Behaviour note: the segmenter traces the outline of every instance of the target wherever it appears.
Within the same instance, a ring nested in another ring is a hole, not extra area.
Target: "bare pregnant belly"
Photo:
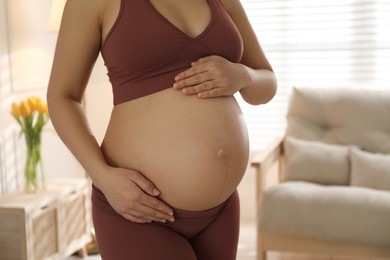
[[[233,96],[209,99],[200,99],[195,96],[185,96],[175,89],[168,89],[157,93],[118,105],[114,108],[102,147],[104,153],[107,160],[111,165],[137,170],[156,185],[161,192],[160,198],[173,207],[189,210],[202,210],[214,207],[226,200],[236,188],[242,178],[248,162],[248,141],[247,130],[241,110]]]

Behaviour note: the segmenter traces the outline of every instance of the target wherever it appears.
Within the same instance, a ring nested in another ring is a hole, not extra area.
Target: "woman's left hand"
[[[249,73],[244,65],[237,63],[233,63],[220,56],[208,56],[191,63],[191,68],[177,75],[175,78],[174,88],[181,91],[187,95],[196,95],[200,98],[208,98],[233,95],[234,94],[249,83],[250,79]]]

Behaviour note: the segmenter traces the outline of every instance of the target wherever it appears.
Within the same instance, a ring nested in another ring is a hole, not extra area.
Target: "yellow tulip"
[[[44,111],[44,108],[45,104],[39,97],[37,100],[37,110],[41,113],[45,112]]]
[[[45,112],[44,109],[44,105],[41,99],[37,98],[36,101],[35,107],[35,111],[37,111],[41,114]]]
[[[15,118],[19,118],[21,114],[20,107],[17,103],[13,102],[12,105],[12,114]]]
[[[46,102],[43,106],[43,112],[47,115],[45,116],[49,117],[48,105]]]
[[[37,131],[39,134],[44,125],[48,122],[49,118],[49,114],[48,107],[47,103],[43,103],[41,99],[37,97],[31,97],[23,101],[19,104],[13,102],[11,108],[11,113],[13,117],[14,117],[21,127],[21,131],[27,135],[32,131]]]
[[[39,98],[33,96],[33,97],[28,98],[28,100],[27,101],[31,110],[31,113],[35,112],[33,111],[38,111],[38,107],[39,103],[43,103],[42,102]]]
[[[29,104],[30,103],[26,101],[22,101],[20,105],[20,110],[21,114],[23,117],[27,117],[31,115],[32,114],[32,110]]]

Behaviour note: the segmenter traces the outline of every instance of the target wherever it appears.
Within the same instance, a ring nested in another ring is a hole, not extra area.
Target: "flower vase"
[[[31,97],[26,100],[21,102],[20,104],[12,103],[12,115],[15,119],[21,128],[20,136],[24,135],[27,149],[27,155],[25,167],[24,177],[25,184],[24,189],[26,193],[35,193],[42,190],[45,190],[45,181],[44,177],[41,153],[41,137],[43,128],[49,119],[49,116],[47,104],[43,103],[41,99],[36,97]]]
[[[43,166],[41,154],[41,136],[39,132],[34,134],[25,136],[27,149],[27,155],[25,167],[25,180],[24,191],[27,193],[36,193],[45,189],[45,183],[43,170]]]

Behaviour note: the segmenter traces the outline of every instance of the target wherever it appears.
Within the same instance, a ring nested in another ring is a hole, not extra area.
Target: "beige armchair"
[[[267,251],[282,251],[334,255],[346,255],[390,257],[390,91],[378,91],[362,89],[334,89],[294,88],[291,95],[287,118],[286,135],[276,141],[256,158],[252,165],[257,170],[258,222],[257,232],[258,246],[258,260],[265,260]],[[267,174],[279,174],[280,183],[270,187],[266,185]],[[276,167],[277,171],[269,170]]]

